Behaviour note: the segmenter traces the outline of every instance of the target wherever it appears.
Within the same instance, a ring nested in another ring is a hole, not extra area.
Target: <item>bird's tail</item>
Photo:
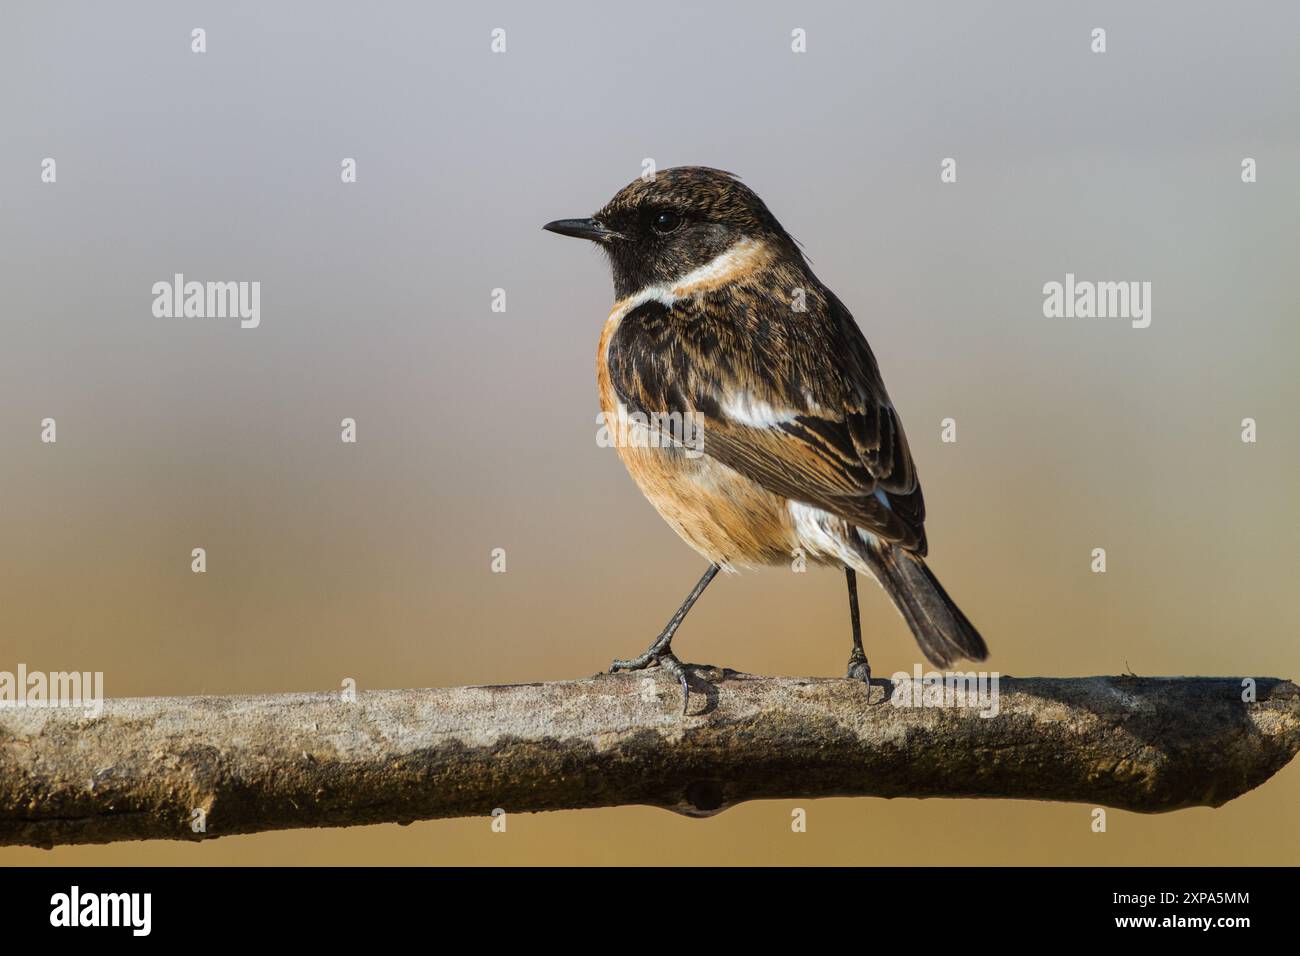
[[[935,666],[945,667],[962,658],[980,661],[987,657],[988,649],[980,634],[953,601],[919,555],[893,546],[867,546],[860,549],[874,575],[889,595],[908,624],[926,658]]]

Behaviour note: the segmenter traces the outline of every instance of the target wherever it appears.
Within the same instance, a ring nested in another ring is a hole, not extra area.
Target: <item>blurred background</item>
[[[658,167],[701,163],[735,171],[764,198],[867,332],[906,427],[927,495],[932,567],[990,642],[988,669],[1016,675],[1300,675],[1296,493],[1300,122],[1300,8],[1290,4],[1089,3],[690,4],[630,4],[8,3],[0,32],[0,571],[0,670],[103,670],[109,697],[331,690],[351,676],[362,689],[569,679],[644,649],[703,570],[596,439],[595,343],[613,291],[597,250],[540,231],[547,220],[591,214],[652,159]],[[1230,805],[1151,817],[1111,811],[1107,834],[1092,833],[1090,807],[1005,801],[851,799],[747,804],[703,822],[644,807],[513,816],[504,836],[479,819],[97,847],[0,850],[0,864],[465,863],[1293,864],[1300,852],[1300,766],[1295,765]],[[760,674],[841,675],[850,639],[841,575],[776,569],[716,581],[678,635],[680,655]],[[1152,321],[1044,318],[1042,285],[1070,272],[1082,279],[1152,282]],[[151,285],[179,272],[196,281],[261,281],[261,322],[153,317]],[[877,675],[910,669],[920,656],[880,589],[863,590],[864,637]],[[790,833],[791,807],[809,809],[807,834]],[[342,418],[357,419],[358,443],[340,442]],[[192,548],[207,549],[207,574],[190,572]],[[39,441],[44,417],[57,419],[57,444]],[[1107,549],[1108,573],[1090,572],[1094,547]],[[1242,158],[1258,161],[1258,183],[1241,182]],[[957,183],[939,181],[944,157],[957,159]],[[491,549],[506,549],[507,573],[491,573]],[[1258,443],[1241,442],[1244,417],[1258,421]],[[1091,52],[1093,27],[1107,30],[1107,53]],[[57,160],[57,183],[41,183],[43,158]],[[939,441],[946,417],[957,420],[957,443]],[[207,53],[191,53],[193,28],[206,30]],[[357,183],[339,181],[347,157],[357,160]],[[791,52],[793,29],[806,30],[807,53]],[[506,52],[491,53],[492,29],[505,29]]]

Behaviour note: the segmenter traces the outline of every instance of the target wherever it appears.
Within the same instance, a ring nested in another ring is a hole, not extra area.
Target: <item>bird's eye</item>
[[[653,229],[657,234],[665,235],[673,232],[681,225],[681,218],[678,214],[668,211],[661,211],[654,215],[652,222]]]

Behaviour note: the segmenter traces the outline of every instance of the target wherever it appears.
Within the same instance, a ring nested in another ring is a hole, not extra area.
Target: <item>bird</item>
[[[627,471],[663,519],[708,563],[708,568],[650,646],[639,656],[613,661],[612,673],[658,666],[678,679],[687,709],[690,691],[685,668],[671,647],[678,628],[717,573],[787,563],[793,558],[845,570],[852,642],[846,677],[871,685],[871,668],[862,644],[856,575],[874,579],[890,597],[928,661],[943,668],[961,659],[984,660],[989,652],[980,634],[928,568],[924,497],[900,417],[887,392],[875,356],[849,309],[815,276],[801,247],[753,190],[732,173],[704,166],[680,166],[638,177],[589,218],[555,220],[542,227],[552,233],[591,240],[609,259],[616,300],[598,339],[596,370],[600,405],[605,422],[631,423],[614,443]]]

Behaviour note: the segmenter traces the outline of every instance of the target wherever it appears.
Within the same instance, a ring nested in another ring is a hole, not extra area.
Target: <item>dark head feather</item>
[[[763,240],[774,246],[778,254],[803,259],[799,248],[762,200],[734,174],[708,167],[684,166],[658,171],[653,178],[639,178],[622,189],[592,218],[617,236],[601,243],[611,261],[617,297],[623,298],[652,284],[670,283],[705,264],[741,239]]]

